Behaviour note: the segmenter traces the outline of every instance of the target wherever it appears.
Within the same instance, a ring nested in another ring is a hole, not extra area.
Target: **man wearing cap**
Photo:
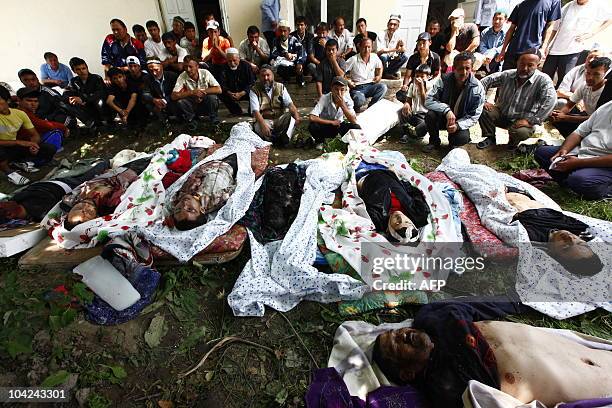
[[[252,87],[249,96],[250,106],[251,112],[255,120],[253,127],[255,132],[265,140],[270,141],[280,146],[285,146],[289,144],[291,136],[288,132],[292,122],[292,117],[295,121],[295,127],[300,123],[300,115],[289,94],[285,86],[281,83],[274,80],[274,74],[270,65],[265,65],[260,68],[259,75],[259,79]],[[288,107],[289,112],[286,111]]]
[[[467,144],[470,139],[470,128],[476,124],[482,112],[485,96],[485,90],[479,81],[474,77],[472,70],[474,59],[472,54],[464,51],[458,54],[453,61],[453,72],[445,74],[432,84],[432,89],[427,95],[425,101],[425,107],[428,111],[425,118],[429,135],[429,144],[422,149],[426,152],[430,152],[441,145],[439,134],[440,129],[446,129],[448,133],[449,146],[456,147]]]
[[[548,76],[537,69],[540,59],[536,49],[523,54],[519,59],[517,69],[507,70],[492,74],[482,79],[482,85],[486,91],[492,88],[498,88],[495,104],[486,102],[479,120],[483,135],[486,139],[478,143],[477,148],[483,149],[495,144],[496,126],[508,129],[510,138],[509,145],[516,146],[520,141],[525,140],[532,136],[534,132],[534,126],[543,123],[554,109],[557,99],[555,90],[552,81]]]
[[[515,69],[517,66],[517,60],[522,53],[531,49],[546,49],[552,37],[552,33],[555,22],[561,18],[561,5],[560,0],[524,0],[515,7],[510,14],[509,21],[511,24],[506,35],[502,49],[496,60],[499,62],[504,61],[503,70]]]
[[[424,32],[418,35],[416,46],[416,52],[409,57],[406,66],[406,71],[401,89],[402,92],[406,92],[411,81],[413,80],[416,68],[423,64],[425,64],[429,66],[431,70],[431,74],[432,78],[436,78],[440,73],[441,63],[439,55],[431,50],[431,37],[428,32]]]
[[[149,76],[148,72],[143,70],[141,67],[140,62],[137,57],[131,56],[127,58],[128,68],[127,77],[128,84],[139,90],[139,96],[144,86],[145,79]]]
[[[162,39],[165,49],[161,54],[160,59],[165,70],[173,71],[179,74],[183,72],[183,66],[184,58],[188,55],[187,50],[177,45],[177,40],[175,36],[172,32],[162,34]]]
[[[107,116],[106,105],[107,88],[101,76],[89,72],[87,63],[82,59],[78,57],[74,57],[70,59],[69,64],[76,76],[72,78],[63,95],[64,99],[72,106],[81,112],[80,117],[87,118],[82,122],[87,123],[93,122],[93,126],[99,126],[105,121]]]
[[[173,33],[175,37],[177,42],[180,42],[184,35],[184,31],[185,21],[181,16],[175,16],[172,21],[172,30],[167,33]]]
[[[270,58],[272,65],[277,66],[277,72],[285,82],[288,82],[291,75],[295,74],[297,83],[301,86],[305,86],[305,82],[304,78],[303,69],[307,56],[307,49],[305,45],[301,43],[299,39],[290,34],[291,29],[288,20],[280,20],[279,25],[280,35],[274,41]]]
[[[238,101],[248,101],[250,89],[255,81],[255,77],[250,65],[247,61],[241,60],[237,48],[229,48],[226,53],[227,63],[220,72],[219,81],[222,89],[222,93],[219,97],[233,115],[241,115],[244,113]]]
[[[268,43],[265,38],[260,35],[260,31],[258,27],[253,25],[248,27],[247,32],[247,38],[242,41],[239,46],[239,50],[240,58],[248,62],[250,65],[254,73],[258,72],[260,66],[268,62],[270,54],[270,48]]]
[[[484,57],[484,68],[488,73],[497,72],[501,69],[501,64],[496,59],[502,48],[506,34],[505,25],[507,18],[506,12],[502,10],[499,10],[494,13],[492,20],[492,26],[486,28],[482,31],[481,36],[479,51]]]
[[[472,70],[476,71],[482,63],[483,57],[479,54],[475,54],[480,44],[480,33],[477,26],[472,23],[464,23],[465,13],[463,9],[457,7],[449,16],[450,26],[445,30],[446,40],[447,40],[445,48],[446,54],[444,60],[447,66],[451,66],[456,55],[461,52],[466,51],[474,54],[475,60],[475,65]]]
[[[266,40],[269,45],[272,46],[276,33],[280,19],[280,0],[262,0],[260,6],[262,19],[261,25],[261,29]]]
[[[226,50],[231,47],[230,41],[219,34],[219,23],[214,20],[209,20],[206,27],[208,37],[203,40],[202,49],[202,60],[210,65],[211,73],[218,79],[218,74],[223,68],[227,61],[226,56]]]
[[[106,73],[112,67],[116,67],[127,72],[127,56],[136,56],[144,67],[145,63],[145,58],[144,45],[138,40],[130,36],[127,30],[125,23],[119,19],[115,18],[110,21],[110,25],[112,30],[112,34],[107,35],[103,43],[101,53],[101,62],[104,67],[105,77],[105,81],[109,86],[110,80]]]
[[[387,86],[380,82],[382,78],[383,64],[377,55],[371,52],[372,46],[372,41],[367,37],[362,39],[360,46],[360,53],[350,58],[346,63],[345,70],[349,79],[348,84],[351,89],[350,94],[354,102],[357,111],[362,112],[367,108],[383,98],[387,90]],[[372,98],[368,106],[367,104],[367,97]]]
[[[177,110],[176,102],[171,99],[172,92],[175,86],[179,74],[172,71],[164,71],[161,61],[151,56],[147,61],[147,69],[149,74],[145,79],[142,95],[142,100],[146,108],[150,112],[163,122],[167,120],[168,115],[175,115]]]
[[[39,104],[38,99],[40,95],[40,91],[35,88],[22,88],[17,91],[18,103],[18,108],[26,113],[42,140],[44,140],[55,135],[59,136],[58,140],[60,141],[65,137],[69,136],[70,132],[68,128],[64,124],[57,122],[45,120],[37,116],[36,113]],[[26,129],[21,128],[17,135],[19,139],[26,140],[29,138],[29,134]]]
[[[107,98],[106,103],[114,115],[119,115],[120,122],[131,127],[137,127],[143,125],[146,119],[147,113],[139,98],[140,90],[133,84],[128,82],[125,72],[115,67],[109,70],[108,75],[111,80],[111,86]]]
[[[401,19],[401,15],[391,14],[387,24],[387,29],[380,33],[377,38],[377,53],[383,64],[383,78],[388,79],[399,79],[399,69],[407,62],[408,58],[405,54],[404,41],[401,37],[400,33],[398,29],[400,24]]]
[[[308,128],[316,143],[323,143],[326,138],[332,138],[338,135],[343,135],[351,129],[360,129],[353,106],[353,102],[348,93],[348,82],[341,76],[336,76],[332,81],[331,93],[323,94],[309,116],[310,123]]]
[[[222,93],[221,87],[218,82],[208,70],[199,68],[199,64],[195,57],[188,56],[183,60],[186,67],[185,72],[181,73],[177,80],[171,96],[172,100],[177,101],[179,110],[184,120],[188,123],[190,128],[194,131],[196,126],[194,120],[198,114],[208,114],[211,123],[215,124],[219,123],[218,114],[219,101],[217,95]]]

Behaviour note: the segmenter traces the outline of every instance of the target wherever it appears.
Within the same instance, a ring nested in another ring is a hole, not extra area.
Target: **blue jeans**
[[[381,54],[380,58],[383,64],[383,75],[395,75],[400,69],[408,60],[408,58],[403,52],[396,57],[398,58],[391,59],[388,54]]]
[[[555,146],[542,146],[537,148],[534,155],[536,160],[550,175],[555,181],[587,199],[600,199],[612,196],[612,168],[580,168],[567,173],[558,171],[550,170],[551,158],[560,148]]]
[[[364,84],[358,85],[354,88],[350,90],[350,95],[354,102],[355,108],[358,109],[363,107],[366,105],[368,96],[372,98],[368,106],[370,106],[382,99],[385,95],[387,91],[387,86],[382,83],[368,83]]]

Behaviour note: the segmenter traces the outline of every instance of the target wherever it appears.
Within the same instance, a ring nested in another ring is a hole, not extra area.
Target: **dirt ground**
[[[304,302],[290,312],[282,313],[269,309],[262,318],[236,318],[225,302],[235,280],[248,259],[250,251],[247,246],[238,258],[226,264],[210,267],[191,265],[160,269],[163,278],[155,300],[138,318],[122,325],[107,327],[89,324],[75,304],[91,295],[69,273],[40,270],[23,272],[17,269],[17,257],[0,260],[0,309],[3,321],[0,327],[0,386],[63,385],[74,396],[68,406],[109,407],[184,407],[302,407],[313,368],[326,366],[335,330],[345,318],[339,315],[336,305]],[[120,131],[98,137],[81,136],[68,140],[61,158],[108,157],[125,148],[150,151],[172,139],[182,131],[177,125],[165,130],[154,123],[141,133]],[[560,323],[536,313],[519,317],[519,321],[543,326],[569,328],[612,339],[612,319],[609,313],[596,311]],[[403,145],[398,143],[399,132],[395,128],[376,147],[402,151],[416,170],[426,172],[435,169],[444,153],[422,154],[418,143]],[[470,145],[469,150],[474,160],[509,172],[534,165],[532,157],[512,154],[502,147],[481,153]],[[612,220],[609,202],[588,203],[552,185],[547,191],[567,209]],[[374,323],[402,320],[413,315],[417,307],[407,306],[389,311],[382,310],[353,317]],[[275,164],[316,157],[322,152],[314,149],[271,149],[270,163]],[[229,124],[216,129],[203,125],[198,133],[222,142],[229,134]],[[213,351],[199,369],[187,376],[181,375],[197,364],[223,338],[227,342]],[[457,283],[457,288],[470,292],[470,284],[479,278],[463,275]],[[49,295],[49,290],[63,284],[71,294],[67,297]],[[0,183],[0,191],[8,193],[9,186]]]

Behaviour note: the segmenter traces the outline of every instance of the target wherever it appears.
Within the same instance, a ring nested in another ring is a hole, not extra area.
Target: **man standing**
[[[383,64],[383,77],[386,79],[399,79],[399,69],[407,62],[408,58],[405,54],[404,41],[401,37],[398,29],[401,21],[401,15],[391,14],[387,24],[387,29],[378,35],[376,52]]]
[[[73,75],[69,67],[61,63],[59,63],[57,55],[51,52],[45,52],[44,57],[46,63],[41,65],[40,72],[41,70],[41,80],[42,84],[50,87],[57,86],[64,89],[68,84]]]
[[[477,26],[472,23],[464,23],[465,13],[463,9],[457,7],[449,16],[450,25],[445,32],[447,40],[445,47],[445,62],[447,66],[453,65],[454,57],[459,53],[466,51],[471,53],[475,53],[480,44],[480,33]],[[479,68],[482,62],[482,56],[478,54],[474,54],[475,61],[475,65],[471,68],[475,71]]]
[[[576,66],[581,53],[587,49],[584,42],[612,24],[612,18],[610,13],[600,2],[588,0],[573,0],[562,8],[560,20],[555,23],[552,33],[552,39],[549,51],[545,50],[546,59],[542,70],[554,80],[555,73],[557,77],[557,85],[562,82],[567,72]]]
[[[331,93],[332,81],[336,76],[344,76],[346,66],[346,62],[338,56],[338,52],[337,41],[333,39],[326,40],[325,49],[325,56],[321,61],[317,68],[316,75],[315,75],[318,98],[320,99],[323,94]]]
[[[520,56],[518,62],[517,69],[507,70],[483,78],[482,85],[487,91],[492,88],[498,88],[496,104],[486,103],[479,121],[482,130],[482,134],[486,139],[477,144],[478,149],[484,149],[496,143],[495,132],[496,126],[509,129],[509,146],[514,147],[520,142],[529,138],[534,134],[534,126],[543,123],[553,110],[556,104],[556,93],[552,82],[548,76],[537,70],[540,59],[535,49]]]
[[[255,81],[255,77],[248,61],[241,60],[237,49],[233,48],[229,48],[226,53],[227,57],[227,64],[220,73],[219,81],[222,89],[222,93],[219,97],[229,110],[231,114],[239,116],[243,114],[242,108],[238,102],[243,100],[248,101],[250,89]]]
[[[289,144],[292,134],[292,118],[295,122],[293,127],[298,125],[300,121],[300,115],[284,85],[274,80],[274,74],[270,65],[265,65],[260,68],[259,75],[259,79],[251,89],[249,96],[251,113],[255,119],[253,127],[255,132],[265,140],[270,141],[279,146],[285,146]],[[285,112],[288,107],[289,112]]]
[[[72,69],[76,76],[72,78],[63,96],[67,99],[69,104],[82,112],[79,116],[86,118],[85,123],[89,122],[93,122],[93,126],[100,126],[106,118],[106,105],[107,89],[103,79],[99,75],[90,73],[88,69],[88,66],[84,60],[78,57],[72,57],[69,62]]]
[[[265,38],[268,44],[271,45],[273,44],[280,19],[280,0],[262,0],[260,7],[262,19],[261,28]]]
[[[207,24],[207,30],[208,38],[203,40],[202,49],[202,60],[209,64],[212,74],[217,78],[220,71],[226,63],[226,50],[231,47],[230,41],[219,34],[219,25],[217,21],[211,20]]]
[[[162,55],[165,51],[165,47],[161,38],[160,33],[160,29],[157,23],[152,20],[148,20],[146,24],[147,29],[152,38],[147,39],[144,46],[146,57],[155,57],[162,60]]]
[[[509,19],[511,25],[506,35],[502,49],[496,60],[499,62],[504,61],[503,70],[515,69],[517,63],[518,57],[526,51],[532,49],[546,49],[552,36],[552,31],[555,21],[559,20],[561,16],[561,7],[560,0],[524,0],[515,7],[511,13]]]
[[[110,23],[112,33],[107,36],[103,42],[101,54],[102,65],[104,66],[105,78],[105,83],[110,84],[110,79],[107,74],[108,70],[112,67],[116,67],[127,72],[127,64],[126,60],[128,56],[136,56],[141,61],[141,65],[145,66],[145,58],[144,45],[138,40],[129,35],[125,24],[121,19],[113,18]]]
[[[557,128],[562,135],[566,137],[576,130],[579,124],[587,120],[596,110],[597,106],[601,105],[600,100],[607,80],[605,78],[606,74],[610,68],[612,62],[607,56],[594,59],[587,64],[585,76],[586,79],[585,84],[580,86],[572,95],[566,105],[560,110],[556,110],[552,112],[553,125]],[[573,108],[580,102],[584,108],[584,112],[574,113]],[[605,103],[609,101],[602,101]]]
[[[222,92],[219,84],[212,74],[206,69],[200,69],[198,61],[193,56],[188,56],[183,60],[186,67],[186,71],[180,74],[177,81],[171,96],[172,100],[177,101],[179,110],[184,120],[188,123],[190,130],[195,130],[196,124],[194,120],[198,114],[208,114],[211,123],[215,124],[219,124],[218,113],[219,101],[217,95]]]
[[[448,133],[449,145],[455,147],[465,145],[470,141],[470,128],[476,124],[482,112],[485,96],[484,88],[472,73],[474,58],[470,52],[461,52],[454,58],[453,65],[454,71],[444,75],[434,82],[432,89],[426,96],[425,107],[428,111],[425,118],[429,135],[429,144],[422,149],[427,153],[439,147],[441,143],[439,133],[440,129],[446,129]]]
[[[259,67],[268,62],[270,55],[270,50],[269,45],[265,38],[260,36],[260,31],[258,27],[254,26],[249,26],[247,30],[247,38],[242,41],[239,46],[239,50],[240,58],[248,62],[250,65],[254,73],[258,73]]]
[[[372,105],[382,99],[385,95],[387,90],[387,86],[380,82],[382,78],[383,64],[376,54],[371,53],[372,45],[372,41],[368,38],[363,38],[360,47],[360,53],[350,58],[346,63],[345,70],[350,78],[348,84],[351,89],[350,94],[354,102],[357,112],[363,112],[367,107]],[[367,104],[367,97],[372,97],[368,106]]]
[[[489,73],[498,72],[501,68],[500,62],[496,61],[496,57],[500,54],[504,41],[506,33],[504,28],[507,18],[506,11],[496,11],[493,16],[493,25],[484,29],[481,34],[479,53],[484,54],[484,69]]]
[[[318,67],[321,63],[325,56],[325,45],[328,40],[328,28],[326,22],[322,22],[317,25],[316,30],[316,36],[312,40],[308,57],[308,69],[316,80],[316,72]]]
[[[177,40],[175,36],[172,32],[162,34],[162,40],[165,47],[160,59],[165,70],[175,71],[178,75],[184,71],[184,59],[188,54],[185,49],[177,45]]]
[[[343,135],[351,129],[359,129],[355,112],[353,108],[353,102],[347,91],[348,82],[341,76],[337,76],[333,79],[331,92],[322,96],[315,107],[311,112],[309,116],[310,123],[308,128],[316,143],[323,143],[326,138],[332,138],[338,135]]]
[[[296,81],[301,87],[305,86],[303,69],[307,56],[305,45],[300,42],[298,38],[291,35],[289,23],[285,20],[280,20],[279,25],[280,35],[274,41],[270,59],[277,68],[277,72],[285,82],[288,82],[291,75],[296,74]]]
[[[434,79],[440,75],[441,63],[439,55],[430,49],[431,43],[431,37],[428,32],[424,32],[418,35],[416,47],[417,51],[411,55],[406,66],[406,71],[401,89],[402,92],[406,92],[410,83],[414,77],[416,68],[424,64],[428,65],[430,68],[430,74]]]
[[[172,92],[175,86],[178,77],[177,73],[170,71],[164,71],[161,61],[152,57],[147,60],[147,69],[149,73],[145,80],[142,95],[142,100],[147,110],[155,115],[161,122],[166,122],[169,115],[175,115],[177,109],[176,102],[171,99]]]
[[[609,121],[612,116],[612,100],[597,109],[588,120],[579,125],[575,132],[568,136],[561,147],[547,146],[541,146],[535,152],[535,159],[559,184],[564,185],[585,198],[594,200],[612,197],[612,128]]]
[[[340,16],[335,18],[333,26],[333,30],[329,33],[330,38],[335,39],[338,43],[338,55],[342,58],[346,60],[348,55],[353,51],[353,47],[351,39],[351,34],[349,30],[345,28],[345,21],[343,17]]]

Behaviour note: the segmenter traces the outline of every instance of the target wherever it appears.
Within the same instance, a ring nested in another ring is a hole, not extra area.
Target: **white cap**
[[[388,21],[395,20],[399,23],[401,23],[401,15],[399,14],[391,14],[389,17]]]
[[[291,29],[291,27],[288,21],[289,20],[280,20],[278,24],[279,27],[286,27],[290,29]]]
[[[457,8],[453,10],[453,11],[449,16],[448,18],[450,19],[452,18],[465,17],[465,13],[464,9],[460,8]]]
[[[140,60],[135,56],[128,56],[126,59],[126,64],[128,65],[133,64],[137,65],[141,65]]]
[[[219,24],[218,22],[214,20],[209,20],[206,27],[206,30],[211,29],[217,30],[219,28]]]
[[[235,55],[239,55],[239,53],[238,49],[231,47],[233,48],[229,48],[225,51],[226,55],[231,55],[229,54]]]

